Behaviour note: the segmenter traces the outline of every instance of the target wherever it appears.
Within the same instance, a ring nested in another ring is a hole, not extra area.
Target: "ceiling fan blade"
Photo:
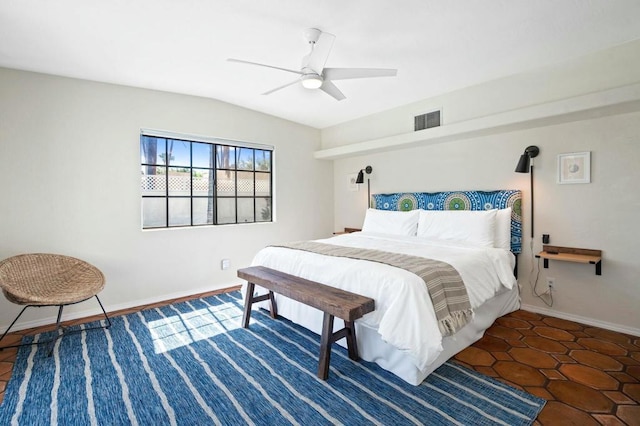
[[[324,80],[322,85],[320,89],[334,98],[339,101],[346,99],[345,95],[337,88],[334,84],[327,80]]]
[[[300,71],[283,68],[264,64],[247,61],[238,59],[230,58],[228,58],[227,61],[247,64],[276,69],[301,75],[303,74]]]
[[[262,93],[262,95],[268,95],[272,93],[287,87],[295,84],[299,82],[301,80],[297,79],[292,82],[286,84],[273,89],[266,92]]]
[[[330,53],[335,39],[335,35],[324,32],[323,31],[320,35],[318,40],[315,44],[311,53],[306,58],[306,64],[303,62],[303,68],[305,67],[310,68],[318,74],[322,74],[325,64]]]
[[[325,68],[323,74],[323,78],[330,80],[340,80],[362,78],[397,76],[397,69],[366,68]]]

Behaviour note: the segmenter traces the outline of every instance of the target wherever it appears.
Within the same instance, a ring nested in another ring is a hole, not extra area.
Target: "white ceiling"
[[[318,128],[322,128],[489,80],[553,64],[640,38],[640,0],[307,0],[55,0],[0,0],[0,66],[72,77],[214,98]],[[295,85],[266,96],[260,94],[296,78],[292,73],[228,62],[226,58],[233,57],[298,70],[302,58],[309,50],[301,32],[311,26],[336,35],[336,40],[326,66],[398,68],[398,77],[340,81],[335,83],[348,98],[339,102],[319,91],[312,91]]]

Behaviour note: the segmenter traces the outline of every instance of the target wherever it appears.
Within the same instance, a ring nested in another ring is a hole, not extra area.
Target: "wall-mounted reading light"
[[[372,173],[372,167],[370,166],[366,166],[365,169],[361,169],[358,174],[356,181],[356,184],[362,184],[364,181],[364,172],[368,175]],[[367,208],[371,207],[370,206],[370,179],[371,178],[367,177],[368,190],[367,197]]]
[[[533,241],[534,235],[534,187],[533,182],[534,172],[534,168],[532,159],[539,155],[540,149],[536,146],[528,146],[523,153],[520,158],[516,167],[515,172],[522,173],[530,173],[530,185],[531,207],[531,237]]]

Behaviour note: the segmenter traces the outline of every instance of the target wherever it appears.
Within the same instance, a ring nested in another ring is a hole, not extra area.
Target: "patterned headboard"
[[[522,227],[521,204],[522,198],[520,190],[497,190],[495,191],[453,191],[429,193],[425,192],[411,193],[373,194],[373,205],[375,209],[386,210],[405,211],[417,209],[432,210],[483,210],[512,208],[511,223],[511,251],[516,254],[521,252],[522,238]]]

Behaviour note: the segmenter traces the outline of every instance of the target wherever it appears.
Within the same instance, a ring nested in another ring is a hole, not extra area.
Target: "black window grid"
[[[219,226],[246,223],[273,222],[273,151],[239,146],[228,144],[219,144],[181,139],[164,138],[158,137],[157,140],[164,140],[164,153],[167,158],[169,140],[188,143],[190,163],[189,167],[170,165],[165,161],[165,165],[141,162],[141,166],[163,167],[165,171],[165,195],[142,195],[142,199],[148,198],[165,199],[165,226],[143,226],[143,229],[156,229],[173,228],[189,226],[209,226],[214,225]],[[171,167],[188,168],[190,176],[189,196],[179,195],[170,195],[169,171]],[[169,199],[190,199],[190,224],[170,225]],[[193,199],[211,199],[212,205],[212,212],[211,223],[199,224],[194,224],[194,208]],[[207,143],[212,146],[211,168],[193,166],[193,143]],[[212,177],[208,185],[212,190],[212,195],[200,196],[193,193],[193,170],[208,170]],[[217,171],[227,171],[234,172],[234,196],[218,195],[218,188]],[[218,223],[218,199],[234,199],[235,221],[230,223]],[[235,153],[234,167],[224,168],[218,168],[218,150],[219,146],[227,146],[234,149]],[[253,221],[238,222],[238,199],[252,199]],[[252,195],[238,195],[238,178],[239,172],[252,174],[253,190]],[[269,151],[268,171],[256,170],[256,151]],[[257,205],[257,199],[265,199],[270,210],[269,220],[258,220],[256,209]],[[269,175],[268,183],[269,195],[257,195],[257,181],[255,177],[259,174]],[[250,149],[252,154],[252,169],[243,169],[239,168],[240,153],[242,149]]]

